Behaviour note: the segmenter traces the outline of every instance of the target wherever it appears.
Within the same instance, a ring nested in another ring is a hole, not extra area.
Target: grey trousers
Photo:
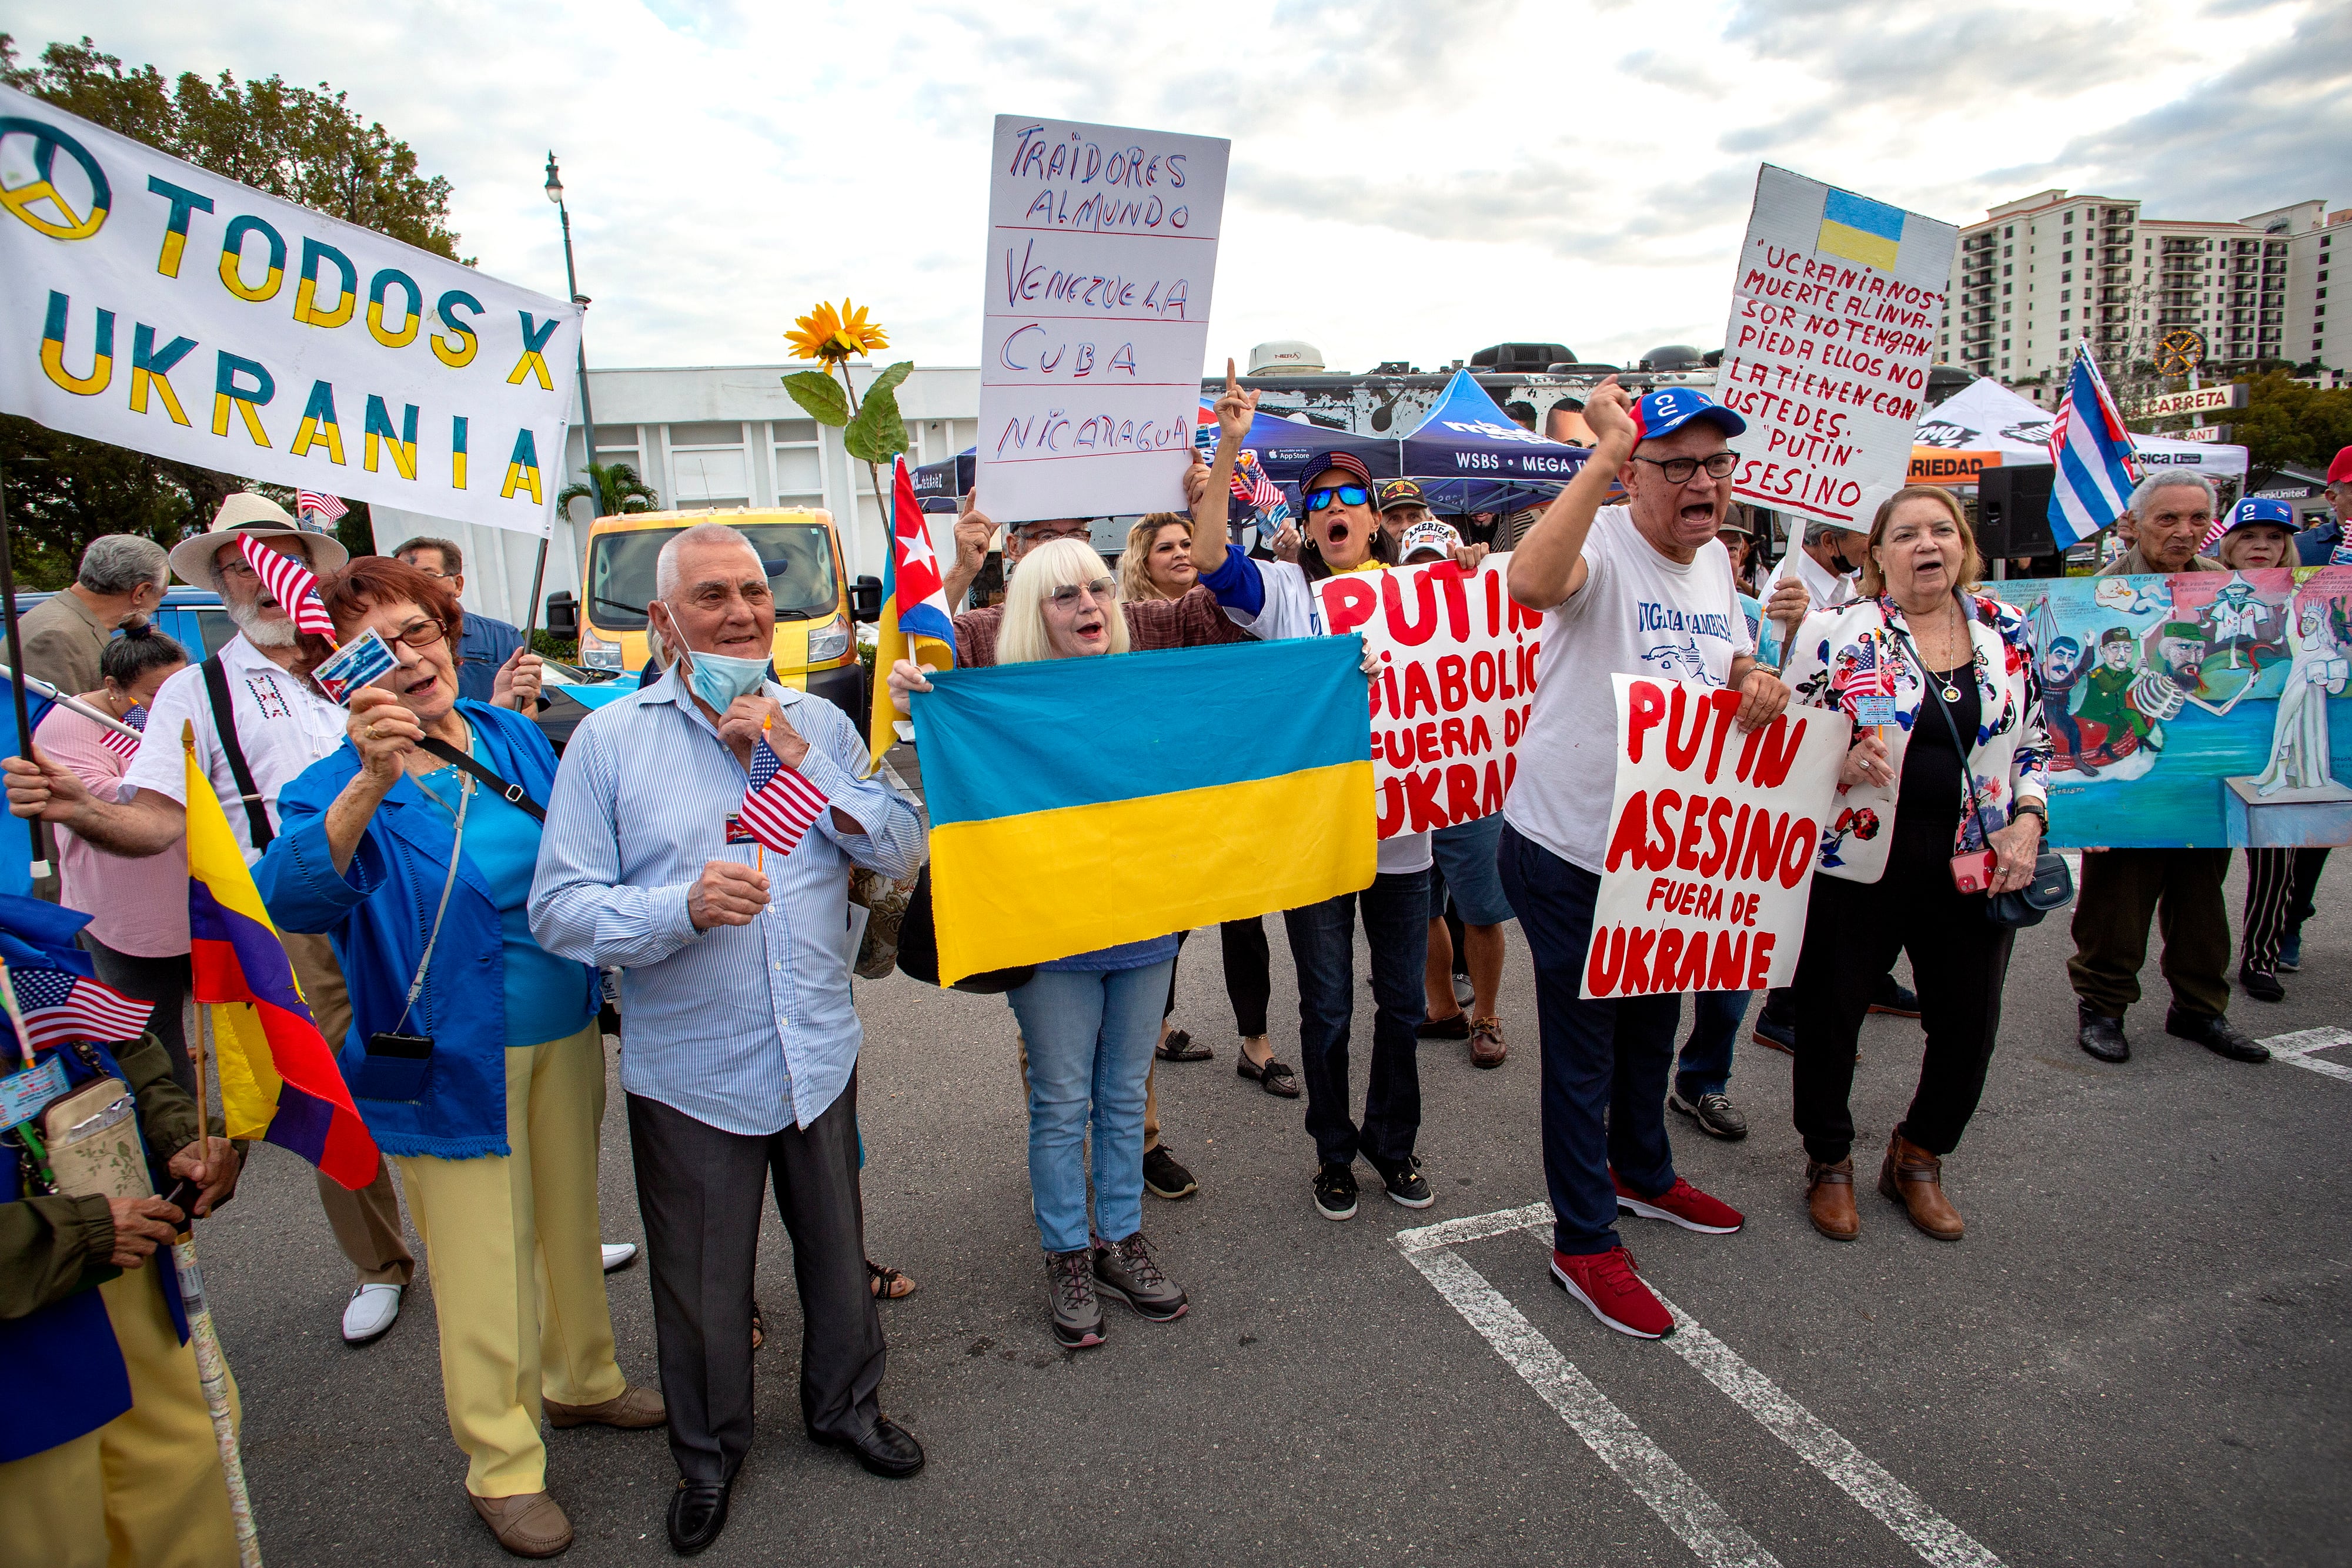
[[[728,1134],[654,1099],[630,1094],[627,1103],[638,1200],[646,1239],[661,1381],[674,1458],[686,1479],[714,1482],[732,1479],[750,1448],[754,1425],[751,1308],[761,1201],[770,1177],[792,1247],[803,1320],[800,1395],[803,1424],[820,1435],[862,1437],[879,1416],[877,1392],[887,1359],[879,1317],[865,1268],[853,1076],[839,1098],[804,1131],[793,1126],[765,1136]]]

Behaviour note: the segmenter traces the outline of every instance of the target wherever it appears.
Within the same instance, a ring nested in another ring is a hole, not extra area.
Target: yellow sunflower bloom
[[[820,303],[809,313],[795,319],[794,329],[785,333],[794,357],[808,360],[832,357],[833,340],[842,329],[840,319],[831,304]]]
[[[794,357],[806,360],[842,361],[889,346],[884,328],[869,320],[867,311],[845,299],[837,311],[830,303],[820,302],[807,314],[794,319],[794,329],[785,333]]]

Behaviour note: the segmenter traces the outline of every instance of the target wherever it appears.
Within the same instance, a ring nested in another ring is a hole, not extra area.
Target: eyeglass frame
[[[1091,595],[1097,603],[1107,603],[1114,597],[1117,588],[1117,579],[1107,575],[1086,582],[1058,586],[1045,596],[1045,601],[1059,609],[1075,608],[1079,601],[1077,597],[1082,591]]]
[[[1302,498],[1305,508],[1308,513],[1318,513],[1328,509],[1334,502],[1324,497],[1335,497],[1339,505],[1363,507],[1370,505],[1372,491],[1368,485],[1352,483],[1319,487],[1307,492]],[[1353,491],[1353,499],[1348,494]]]
[[[1739,455],[1737,452],[1727,448],[1702,458],[1681,456],[1663,460],[1635,455],[1633,461],[1651,464],[1659,467],[1665,482],[1677,487],[1687,485],[1703,468],[1711,479],[1720,480],[1728,478],[1737,470]],[[1689,470],[1677,478],[1670,470],[1676,465],[1691,464]],[[1721,472],[1717,472],[1715,465],[1722,463]]]

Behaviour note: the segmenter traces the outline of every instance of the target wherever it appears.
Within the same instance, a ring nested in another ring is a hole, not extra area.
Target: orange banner
[[[1982,470],[2002,465],[2002,454],[1997,450],[1951,450],[1937,447],[1914,445],[1908,466],[1906,483],[1958,486],[1976,484]]]

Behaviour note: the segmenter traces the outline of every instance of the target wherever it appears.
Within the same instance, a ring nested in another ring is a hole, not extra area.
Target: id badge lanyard
[[[459,802],[454,814],[455,831],[447,874],[419,967],[406,995],[403,1014],[389,1033],[399,1035],[425,987],[429,967],[457,874],[466,817],[473,789],[472,780],[461,772],[459,779]],[[439,804],[439,797],[419,782],[417,787]]]

